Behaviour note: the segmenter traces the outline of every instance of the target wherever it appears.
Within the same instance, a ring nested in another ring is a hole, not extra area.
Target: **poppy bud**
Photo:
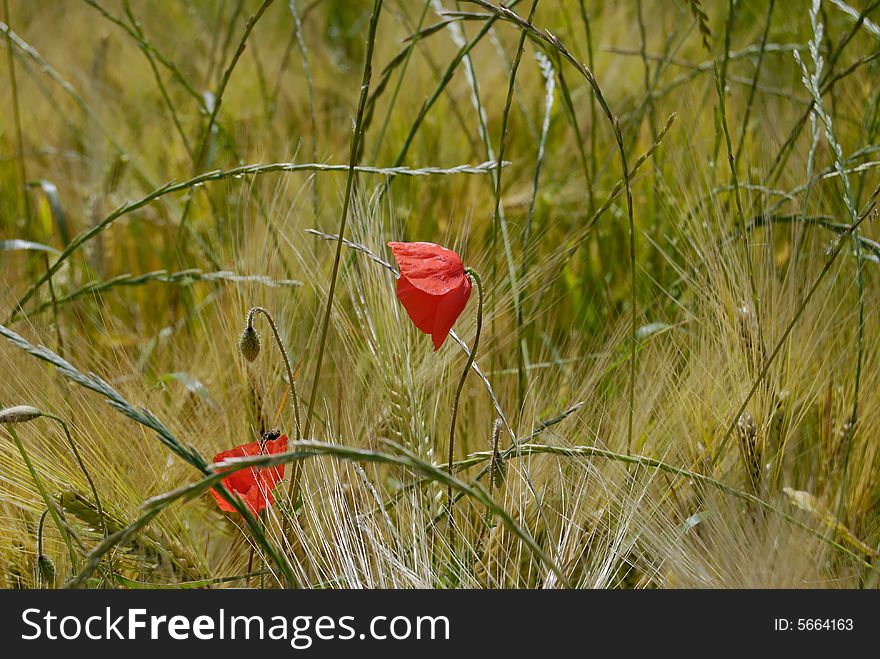
[[[239,348],[241,353],[249,362],[253,362],[259,354],[261,349],[261,343],[259,335],[252,325],[248,325],[240,336],[239,343]]]
[[[53,561],[48,556],[41,554],[37,560],[38,571],[42,581],[51,586],[55,585],[57,575],[57,571]]]
[[[22,423],[31,421],[42,416],[42,412],[33,406],[25,405],[19,405],[0,410],[0,423]]]

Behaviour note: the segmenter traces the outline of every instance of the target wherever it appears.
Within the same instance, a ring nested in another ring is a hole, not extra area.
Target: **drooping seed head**
[[[9,423],[22,423],[31,421],[42,416],[42,412],[38,409],[29,405],[18,405],[0,410],[0,423],[6,424]]]
[[[261,341],[258,333],[252,325],[248,325],[242,333],[239,340],[239,348],[241,353],[249,362],[253,362],[259,354],[261,349]]]

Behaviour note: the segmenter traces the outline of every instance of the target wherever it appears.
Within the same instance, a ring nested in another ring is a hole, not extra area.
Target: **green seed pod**
[[[57,571],[53,561],[48,556],[41,554],[37,560],[37,565],[40,577],[43,582],[51,587],[55,586],[57,575]]]
[[[259,354],[261,349],[261,343],[259,335],[252,325],[248,325],[240,336],[239,343],[239,348],[241,353],[249,362],[253,362]]]
[[[7,424],[28,422],[42,416],[42,412],[36,408],[28,405],[19,405],[0,410],[0,423]]]

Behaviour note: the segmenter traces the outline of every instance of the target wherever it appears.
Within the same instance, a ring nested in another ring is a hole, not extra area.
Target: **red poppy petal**
[[[465,308],[471,292],[470,280],[466,278],[463,285],[444,295],[437,307],[434,326],[431,332],[435,350],[438,350],[445,340],[455,322]]]
[[[273,489],[284,477],[285,466],[283,465],[265,468],[247,468],[232,473],[223,479],[223,485],[234,494],[240,497],[255,515],[267,506],[274,503]],[[276,454],[286,452],[288,445],[288,437],[283,435],[273,440],[267,441],[262,447],[259,441],[235,447],[217,454],[214,458],[215,463],[231,458],[236,458],[266,454]],[[215,490],[211,488],[211,494],[223,512],[235,512],[235,508],[229,503]]]
[[[461,258],[453,251],[433,243],[423,242],[406,243],[396,242],[388,242],[400,268],[401,275],[407,278],[414,287],[430,295],[443,295],[461,285],[462,280],[466,278]]]
[[[284,473],[284,468],[282,464],[281,466],[267,468],[260,470],[259,476],[255,483],[272,490],[279,482],[283,481]]]
[[[212,462],[219,462],[229,458],[244,457],[246,454],[241,446],[240,446],[227,450],[223,451],[215,455]]]
[[[256,481],[256,469],[252,467],[251,468],[241,469],[232,473],[223,480],[223,485],[233,492],[240,493],[245,493],[249,488],[253,486]]]
[[[244,500],[249,509],[256,515],[267,507],[274,504],[274,498],[272,489],[256,485],[247,492]]]
[[[239,494],[245,494],[257,482],[258,474],[257,468],[252,468],[243,469],[232,474],[223,481],[225,486],[232,491]]]
[[[227,458],[251,456],[260,454],[260,442],[256,441],[250,443],[234,447],[234,448],[218,453],[214,458],[213,462],[218,462]]]
[[[285,471],[285,464],[262,469],[260,472],[260,478],[270,489],[274,488],[277,483],[283,480]],[[288,447],[288,438],[285,434],[276,439],[267,442],[265,448],[266,454],[277,454],[286,452]]]
[[[423,332],[430,334],[434,328],[436,311],[439,300],[439,296],[430,295],[413,286],[406,276],[402,276],[398,279],[397,288],[397,295],[415,326]]]
[[[212,496],[218,505],[221,510],[225,512],[235,512],[235,508],[228,502],[215,490],[211,488],[210,492]]]
[[[224,486],[234,492],[244,494],[253,486],[256,481],[256,468],[247,468],[232,473],[227,477],[223,479]],[[260,453],[260,442],[253,442],[221,452],[214,456],[213,462],[219,462],[231,458],[236,458],[259,455]]]
[[[274,454],[286,452],[288,447],[288,435],[282,435],[274,440],[267,441],[265,447],[265,453],[270,454]]]

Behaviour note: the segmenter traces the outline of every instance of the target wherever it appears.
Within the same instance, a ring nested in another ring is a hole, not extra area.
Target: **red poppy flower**
[[[400,268],[400,274],[397,284],[397,295],[415,326],[423,332],[432,335],[435,351],[440,348],[453,325],[464,309],[471,293],[471,283],[458,254],[441,246],[426,242],[388,242]]]
[[[278,466],[262,468],[253,467],[237,471],[222,480],[223,485],[233,494],[239,497],[255,515],[267,507],[274,504],[273,489],[284,478],[284,464]],[[267,441],[263,445],[263,451],[259,441],[235,447],[217,454],[213,459],[214,463],[230,458],[282,453],[287,450],[288,438],[285,434],[276,439]],[[211,493],[221,510],[225,512],[235,512],[235,508],[212,488]]]

